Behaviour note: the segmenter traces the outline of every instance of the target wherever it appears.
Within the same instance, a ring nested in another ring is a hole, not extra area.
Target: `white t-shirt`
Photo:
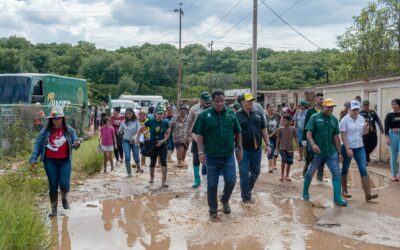
[[[340,121],[339,126],[339,128],[341,132],[347,132],[346,136],[347,142],[350,148],[358,148],[363,147],[363,129],[365,122],[364,118],[360,115],[359,114],[356,120],[350,117],[350,114],[348,114]]]

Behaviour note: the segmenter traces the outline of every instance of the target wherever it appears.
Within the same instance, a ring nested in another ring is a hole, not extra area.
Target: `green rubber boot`
[[[201,182],[199,171],[200,171],[200,167],[198,166],[193,166],[194,178],[194,185],[193,183],[192,188],[198,188],[200,186]]]
[[[132,177],[132,172],[130,162],[125,162],[126,172],[127,170],[128,177]]]
[[[347,206],[347,202],[342,198],[341,191],[341,180],[332,180],[333,189],[334,199],[334,203],[341,206]]]
[[[311,182],[312,181],[306,178],[304,179],[303,192],[303,199],[307,201],[310,199],[309,189]]]

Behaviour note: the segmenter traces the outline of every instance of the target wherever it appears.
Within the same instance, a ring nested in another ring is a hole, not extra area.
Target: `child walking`
[[[111,118],[107,116],[103,119],[103,123],[104,125],[100,130],[100,143],[102,150],[104,154],[104,173],[107,173],[107,161],[110,161],[111,167],[111,172],[114,168],[113,163],[113,156],[114,147],[117,148],[117,143],[115,133],[115,131],[111,124]]]
[[[293,163],[294,153],[294,145],[298,148],[298,141],[297,137],[296,130],[291,124],[292,118],[290,115],[286,114],[287,115],[283,115],[281,123],[282,123],[282,126],[278,128],[277,132],[276,151],[277,155],[278,149],[282,159],[281,168],[281,177],[279,177],[280,181],[291,181],[289,176],[290,168]],[[285,168],[286,170],[286,177],[285,174]]]

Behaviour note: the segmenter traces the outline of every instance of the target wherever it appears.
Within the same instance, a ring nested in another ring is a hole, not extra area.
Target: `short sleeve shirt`
[[[340,122],[339,127],[341,132],[346,132],[346,139],[348,144],[350,148],[358,148],[363,147],[363,129],[365,122],[364,118],[360,115],[358,115],[356,119],[353,119],[348,113]]]
[[[148,120],[143,124],[147,127],[149,127],[150,133],[150,141],[154,142],[162,140],[165,138],[165,134],[167,129],[169,128],[169,124],[167,120],[158,121],[155,119],[153,118]]]
[[[234,138],[235,134],[241,133],[241,128],[239,124],[238,120],[234,112],[228,108],[226,106],[223,111],[219,113],[215,111],[214,107],[211,107],[202,112],[199,116],[197,120],[193,129],[193,133],[204,136],[204,149],[207,155],[213,157],[227,157],[232,155],[234,151]]]
[[[320,112],[312,115],[306,126],[306,130],[312,132],[312,136],[316,144],[321,150],[321,155],[330,156],[337,152],[335,147],[334,136],[340,134],[337,117],[331,116],[327,116]]]
[[[281,116],[279,114],[275,113],[272,117],[266,116],[267,128],[268,134],[272,134],[280,125],[280,120]]]
[[[263,118],[262,114],[256,110],[252,111],[248,114],[243,110],[240,110],[236,115],[242,130],[242,138],[243,148],[247,150],[253,150],[261,148],[262,139],[262,135],[261,130],[267,128]]]

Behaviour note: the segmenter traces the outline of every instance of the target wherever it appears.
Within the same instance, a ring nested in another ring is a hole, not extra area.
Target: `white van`
[[[113,109],[116,107],[121,107],[121,115],[125,115],[125,110],[128,108],[132,108],[136,114],[139,106],[139,104],[133,101],[129,100],[114,99],[112,100],[111,101],[111,105]]]
[[[148,110],[148,107],[152,106],[156,106],[159,104],[163,104],[169,101],[165,99],[164,100],[162,96],[150,95],[121,95],[119,99],[122,100],[128,100],[136,102],[139,106],[140,109]]]

